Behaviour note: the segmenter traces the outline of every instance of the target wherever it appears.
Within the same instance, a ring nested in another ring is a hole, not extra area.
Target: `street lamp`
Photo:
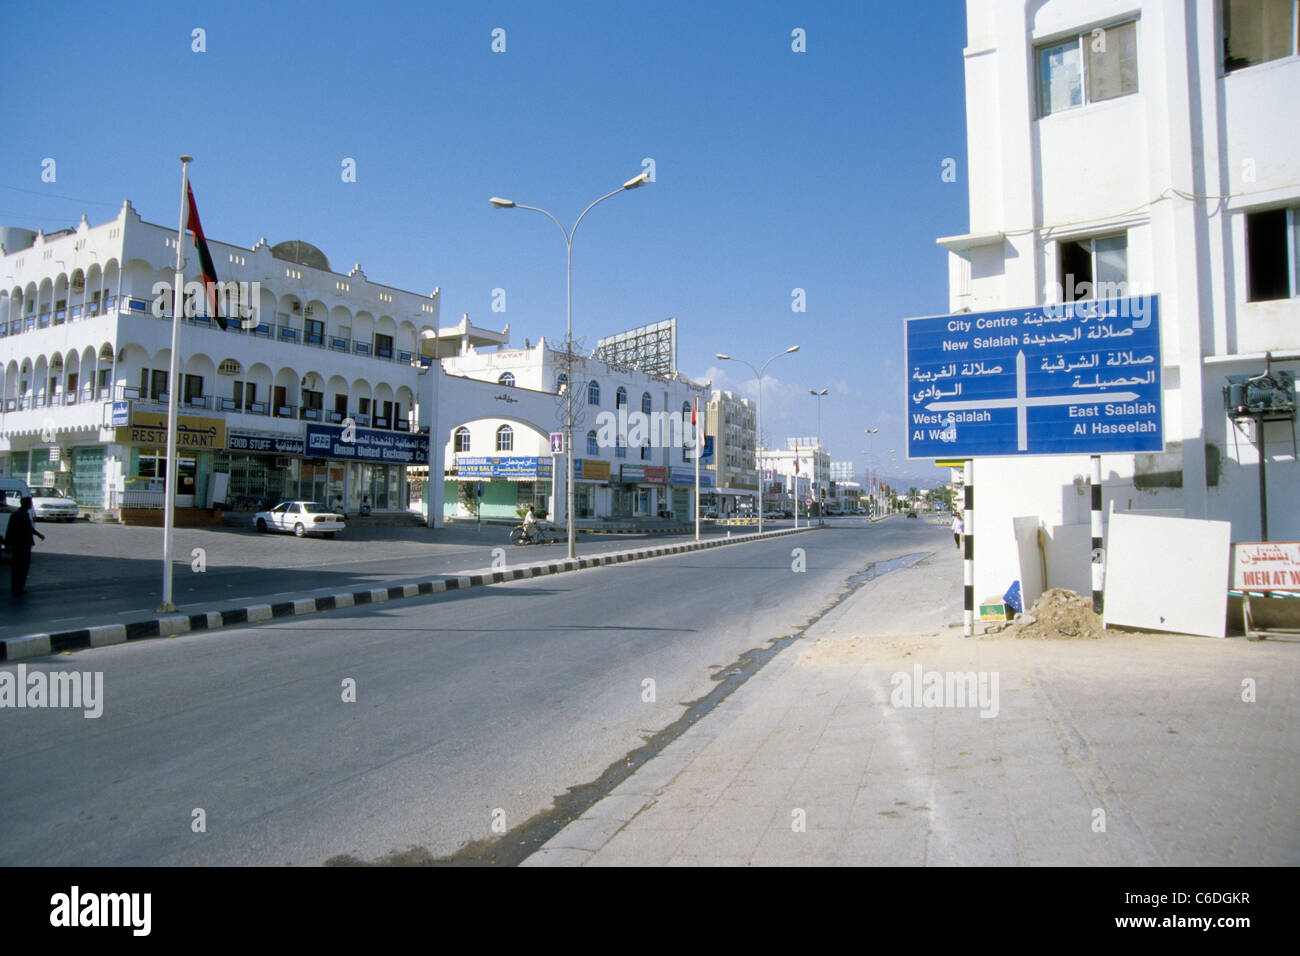
[[[817,477],[818,471],[817,465],[821,447],[821,413],[820,406],[822,398],[828,395],[828,389],[825,388],[819,391],[810,388],[810,394],[817,399],[818,418],[817,439],[817,447],[814,451],[812,473],[813,484],[815,489],[813,492],[815,500],[819,502],[819,524],[824,525],[824,515],[825,507],[824,502],[820,497],[820,485]]]
[[[758,442],[761,438],[762,433],[761,424],[762,400],[762,378],[763,372],[770,363],[783,355],[798,351],[800,346],[794,345],[770,357],[761,367],[756,369],[750,362],[717,352],[716,357],[720,360],[728,360],[740,362],[748,367],[754,372],[758,382],[758,399],[755,455],[759,481],[758,524],[759,535],[763,534],[764,486],[763,470],[758,459]]]
[[[638,188],[650,182],[649,172],[643,172],[618,188],[597,199],[587,206],[579,216],[571,229],[566,229],[554,215],[538,207],[521,204],[499,197],[492,197],[489,201],[492,206],[499,209],[519,208],[538,212],[550,218],[561,230],[565,237],[567,257],[566,302],[566,372],[568,385],[565,390],[565,448],[567,473],[566,496],[567,558],[572,560],[576,557],[574,511],[574,469],[573,458],[574,412],[572,314],[572,243],[577,228],[587,213],[599,203],[623,191]]]
[[[874,450],[874,436],[879,432],[879,428],[872,428],[864,429],[865,433],[869,436],[869,448]],[[877,501],[873,487],[872,504],[872,513],[869,517],[875,517],[875,513]]]

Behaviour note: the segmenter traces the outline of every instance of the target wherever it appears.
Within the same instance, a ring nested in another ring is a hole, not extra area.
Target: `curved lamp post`
[[[588,205],[578,217],[571,229],[566,229],[554,215],[538,207],[521,204],[499,197],[492,197],[489,201],[493,207],[500,209],[520,208],[538,212],[550,218],[561,230],[565,238],[567,258],[566,289],[566,368],[567,380],[565,410],[565,448],[567,473],[566,496],[567,557],[571,560],[576,557],[574,512],[574,476],[573,451],[574,411],[572,317],[572,246],[574,234],[585,215],[599,203],[621,192],[641,187],[651,180],[646,172],[624,183],[621,187],[600,197]]]
[[[820,488],[818,476],[818,459],[821,448],[821,399],[828,395],[828,389],[824,388],[819,391],[810,388],[810,394],[817,398],[818,419],[817,438],[817,448],[814,453],[812,473],[813,483],[815,487],[813,494],[819,506],[819,524],[824,525],[825,503],[820,497]]]
[[[772,356],[758,368],[745,360],[737,358],[719,352],[715,356],[720,360],[728,360],[740,362],[748,367],[754,372],[758,382],[758,400],[755,454],[759,481],[758,524],[759,534],[763,534],[763,511],[765,486],[761,464],[758,460],[758,443],[761,439],[762,389],[762,378],[763,372],[770,363],[783,355],[798,351],[800,347],[796,344]]]

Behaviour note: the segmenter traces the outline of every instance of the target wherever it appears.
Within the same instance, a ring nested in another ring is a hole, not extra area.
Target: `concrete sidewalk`
[[[1291,643],[1116,632],[1099,640],[1036,641],[989,633],[971,641],[961,637],[961,565],[957,549],[944,549],[909,568],[892,571],[856,591],[705,718],[528,859],[524,865],[983,865],[1240,865],[1300,863],[1300,750],[1293,741],[1300,710],[1300,648]],[[980,706],[893,706],[897,674],[914,677],[918,665],[924,672],[983,674],[993,695]]]

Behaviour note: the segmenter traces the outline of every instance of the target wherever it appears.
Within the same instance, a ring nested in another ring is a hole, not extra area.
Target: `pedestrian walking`
[[[951,527],[957,549],[960,550],[962,545],[962,536],[964,532],[964,524],[961,514],[956,514]]]
[[[23,497],[18,511],[11,514],[6,533],[5,542],[11,553],[11,595],[17,596],[27,593],[25,585],[30,568],[31,556],[35,536],[45,541],[45,536],[35,529],[32,517],[33,502],[31,497]]]

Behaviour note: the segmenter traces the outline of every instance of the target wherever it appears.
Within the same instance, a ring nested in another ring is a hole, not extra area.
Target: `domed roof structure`
[[[298,239],[279,243],[271,247],[271,256],[284,261],[304,265],[324,271],[332,271],[328,259],[321,250],[307,242]]]

